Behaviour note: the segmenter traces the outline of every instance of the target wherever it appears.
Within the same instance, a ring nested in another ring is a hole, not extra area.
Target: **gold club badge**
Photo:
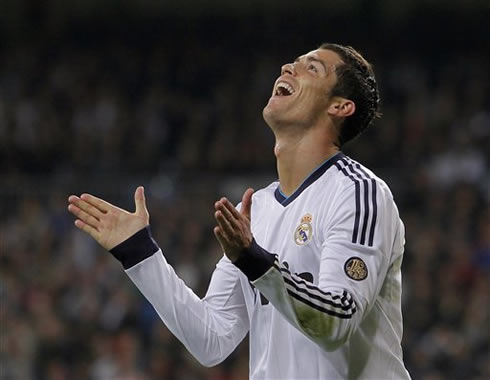
[[[368,275],[368,271],[367,267],[365,263],[361,258],[357,257],[350,257],[346,262],[344,266],[344,270],[348,277],[354,280],[359,281],[364,280]]]
[[[301,245],[306,245],[311,241],[313,233],[312,225],[311,224],[312,218],[311,214],[307,213],[301,219],[301,223],[296,229],[294,233],[294,239],[296,244]]]

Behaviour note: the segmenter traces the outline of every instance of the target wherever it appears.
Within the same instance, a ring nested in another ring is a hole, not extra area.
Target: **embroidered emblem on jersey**
[[[301,223],[296,229],[294,233],[294,239],[296,244],[301,245],[306,245],[311,241],[313,233],[312,225],[311,224],[312,218],[311,214],[306,213],[301,219]]]
[[[346,262],[344,266],[344,270],[348,277],[354,280],[359,281],[364,280],[368,275],[368,270],[366,265],[362,259],[358,257],[350,257]]]

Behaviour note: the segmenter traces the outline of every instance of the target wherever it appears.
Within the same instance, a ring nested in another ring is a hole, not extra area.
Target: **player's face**
[[[314,125],[319,119],[326,117],[327,107],[330,101],[330,92],[336,81],[335,67],[343,63],[338,54],[330,50],[317,49],[299,57],[292,63],[284,65],[281,70],[281,75],[276,81],[273,88],[272,95],[263,111],[264,119],[272,128],[291,125],[303,125],[307,127]]]

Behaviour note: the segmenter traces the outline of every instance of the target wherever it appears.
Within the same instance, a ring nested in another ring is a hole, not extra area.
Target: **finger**
[[[227,247],[229,246],[229,243],[226,237],[227,236],[224,236],[223,232],[219,226],[216,226],[213,230],[214,234],[221,246],[223,251],[225,252]]]
[[[149,216],[149,213],[147,209],[145,195],[143,186],[139,186],[136,190],[134,196],[136,211],[135,211],[137,215],[144,216]]]
[[[99,220],[94,217],[75,205],[74,204],[70,204],[67,209],[81,221],[85,224],[89,225],[93,228],[97,229],[99,224]]]
[[[88,214],[100,220],[103,215],[103,213],[98,209],[90,204],[79,198],[75,196],[70,196],[69,198],[69,202],[78,208],[83,210]]]
[[[236,208],[227,198],[223,197],[219,202],[221,202],[223,205],[233,217],[234,218],[238,220],[240,219],[241,215],[239,211]]]
[[[215,212],[215,218],[219,226],[227,236],[228,237],[230,237],[234,235],[234,230],[229,221],[228,221],[220,210],[219,210]]]
[[[76,227],[90,235],[93,238],[97,241],[99,237],[98,231],[93,227],[87,224],[81,220],[80,219],[76,219],[74,223]]]
[[[244,215],[249,221],[251,218],[251,214],[252,196],[254,192],[253,188],[248,188],[243,195],[242,200],[241,210],[240,211],[242,215]]]
[[[115,207],[109,203],[105,201],[90,194],[85,193],[80,196],[81,199],[87,202],[98,209],[105,214],[111,207]]]
[[[222,211],[223,215],[233,228],[237,228],[238,226],[238,221],[240,217],[240,215],[233,206],[229,207],[232,203],[228,202],[229,206],[224,202],[227,201],[226,198],[222,198],[220,201],[216,202],[216,203],[215,207],[217,211]]]

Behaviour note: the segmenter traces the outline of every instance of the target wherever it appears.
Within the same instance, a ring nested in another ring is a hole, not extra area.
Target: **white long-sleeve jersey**
[[[252,200],[251,225],[254,238],[251,248],[234,263],[224,257],[218,262],[205,297],[201,300],[179,279],[152,238],[148,226],[110,251],[122,262],[127,274],[154,307],[168,328],[203,365],[212,366],[224,360],[250,332],[250,379],[410,379],[402,361],[401,269],[404,241],[404,228],[388,186],[369,170],[342,153],[338,153],[315,170],[291,196],[284,197],[277,181],[255,193]]]

